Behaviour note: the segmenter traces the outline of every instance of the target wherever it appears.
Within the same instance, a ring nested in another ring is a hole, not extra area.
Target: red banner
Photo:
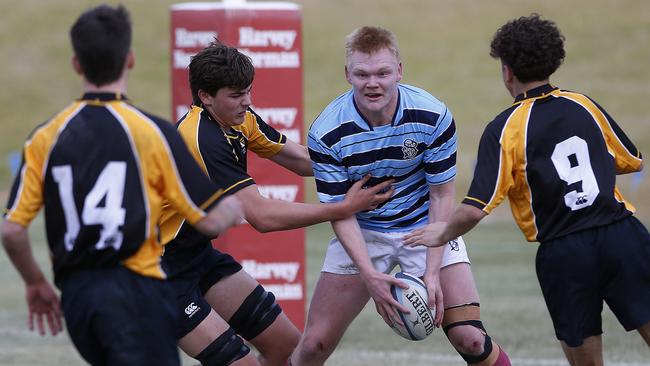
[[[252,58],[256,71],[252,90],[253,108],[266,122],[294,141],[302,144],[303,128],[303,74],[302,61],[301,6],[292,3],[274,2],[263,3],[227,1],[223,3],[184,3],[171,5],[171,47],[172,117],[177,120],[187,112],[192,100],[188,82],[187,67],[192,56],[217,38],[224,43],[235,47]],[[300,330],[305,326],[305,229],[261,234],[249,225],[245,224],[230,230],[215,242],[215,247],[231,254],[243,265],[244,269],[274,294],[288,316]],[[262,195],[270,198],[299,202],[304,202],[303,178],[264,159],[248,154],[248,172],[255,180]]]

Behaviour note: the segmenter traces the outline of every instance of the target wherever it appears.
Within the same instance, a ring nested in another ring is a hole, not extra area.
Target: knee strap
[[[225,366],[229,365],[245,356],[250,352],[250,348],[244,344],[243,340],[238,336],[237,336],[232,328],[230,328],[222,334],[196,356],[196,359],[200,361],[203,366]]]
[[[273,293],[268,292],[259,284],[244,301],[228,322],[232,328],[246,340],[250,340],[254,338],[271,325],[282,311],[280,307],[276,302]]]
[[[492,342],[491,338],[487,333],[480,319],[480,303],[469,303],[452,307],[445,309],[443,321],[443,330],[447,336],[450,329],[458,326],[469,325],[478,329],[483,333],[485,337],[483,346],[484,350],[480,355],[474,355],[466,354],[457,350],[459,354],[469,365],[484,366],[489,366],[493,365],[500,353],[498,344]]]
[[[450,329],[456,326],[462,325],[466,325],[466,322],[474,322],[478,321],[480,323],[480,303],[468,303],[454,306],[445,309],[442,325],[445,333]],[[481,330],[485,331],[481,324]],[[476,326],[476,324],[471,324],[467,323],[467,324]]]

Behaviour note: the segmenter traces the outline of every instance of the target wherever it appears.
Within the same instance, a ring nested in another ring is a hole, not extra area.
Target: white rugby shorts
[[[409,232],[380,232],[360,229],[365,240],[369,256],[375,269],[384,273],[389,273],[399,264],[402,271],[420,277],[424,274],[426,266],[426,255],[427,247],[422,246],[413,248],[404,246],[403,237]],[[336,236],[330,242],[325,257],[322,272],[341,274],[357,274],[360,272]],[[457,263],[470,263],[465,244],[461,236],[444,246],[441,268]]]

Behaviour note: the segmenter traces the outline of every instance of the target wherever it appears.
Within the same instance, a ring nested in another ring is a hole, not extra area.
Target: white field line
[[[386,351],[363,349],[340,349],[334,354],[346,357],[350,357],[374,360],[402,361],[407,360],[411,362],[416,361],[420,361],[428,363],[435,362],[462,361],[459,356],[453,355],[434,353],[409,352],[401,351]],[[516,365],[543,366],[565,366],[569,363],[564,359],[525,358],[511,358],[511,364]],[[650,363],[622,362],[605,362],[609,366],[650,366]]]

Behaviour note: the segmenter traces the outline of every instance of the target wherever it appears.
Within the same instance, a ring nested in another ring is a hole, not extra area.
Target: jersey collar
[[[361,112],[357,105],[357,104],[354,98],[354,94],[352,94],[352,102],[355,109],[359,117],[365,122],[365,126],[361,125],[358,121],[354,121],[361,127],[373,131],[374,129],[363,114]],[[390,126],[393,127],[396,125],[396,118],[398,113],[401,109],[401,91],[398,87],[398,97],[396,107],[391,120]]]
[[[86,92],[79,100],[86,101],[104,102],[115,101],[124,101],[128,100],[127,95],[117,92]]]
[[[525,99],[540,97],[549,94],[558,88],[550,84],[547,84],[531,89],[523,93],[518,95],[515,99],[514,103],[517,103]]]

